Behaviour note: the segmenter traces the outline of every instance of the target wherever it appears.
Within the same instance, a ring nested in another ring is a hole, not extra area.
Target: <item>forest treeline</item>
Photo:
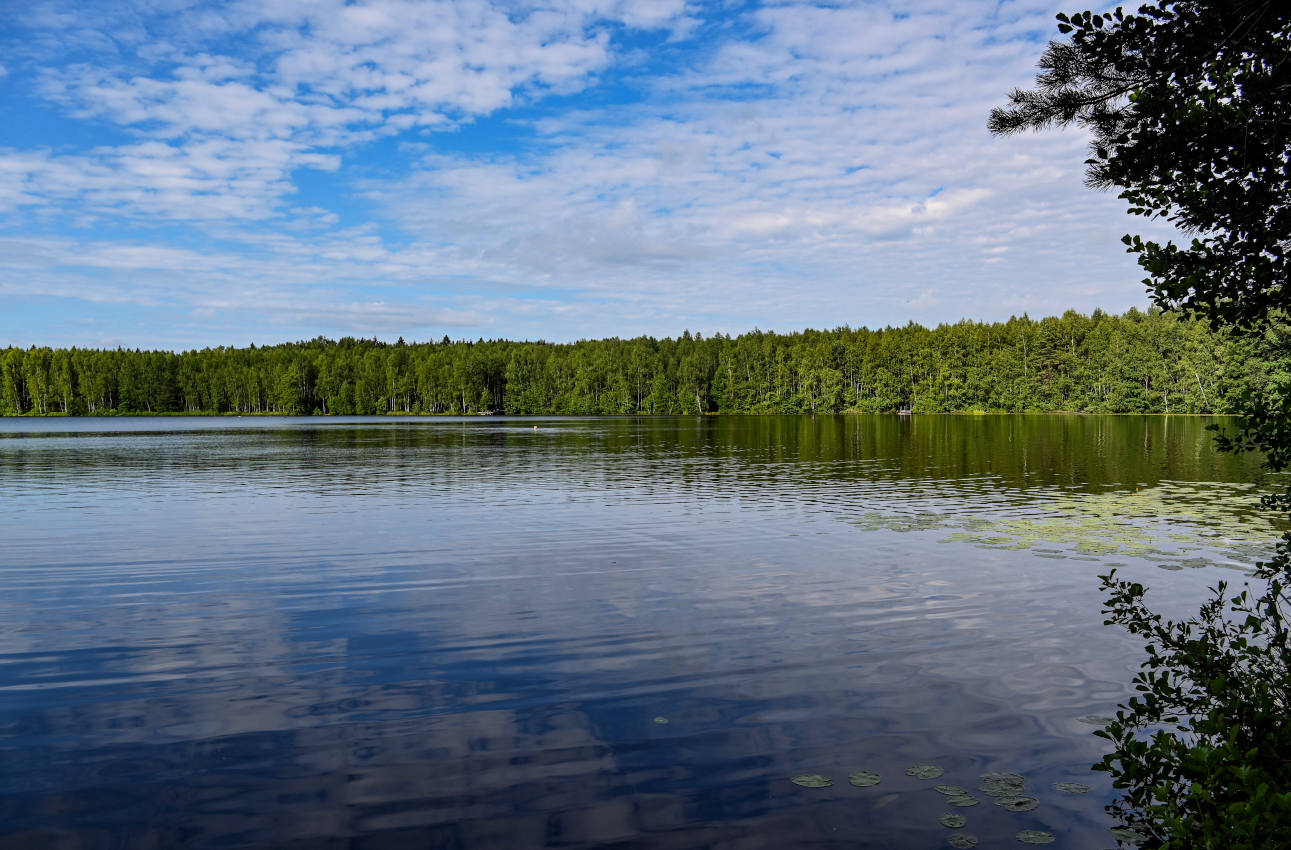
[[[878,330],[848,328],[780,334],[755,330],[738,336],[683,333],[679,338],[602,339],[563,344],[490,340],[406,344],[349,338],[242,348],[217,347],[183,352],[9,347],[0,353],[0,415],[187,413],[377,414],[394,413],[626,414],[879,412],[910,408],[917,412],[998,411],[1162,412],[1221,413],[1236,410],[1243,391],[1258,390],[1291,362],[1254,342],[1213,332],[1203,323],[1135,309],[1123,315],[1074,313],[1036,320],[1024,316],[997,323],[965,321],[929,329],[915,324]]]

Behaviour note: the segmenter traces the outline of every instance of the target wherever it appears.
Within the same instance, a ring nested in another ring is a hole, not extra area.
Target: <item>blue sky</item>
[[[1137,225],[1114,195],[1091,193],[1080,184],[1085,139],[1076,131],[991,139],[985,115],[1011,88],[1028,85],[1059,6],[1046,2],[687,3],[682,0],[552,0],[548,2],[273,0],[254,2],[0,2],[0,343],[178,348],[336,336],[570,339],[705,332],[942,322],[1146,305],[1140,272],[1116,240]]]

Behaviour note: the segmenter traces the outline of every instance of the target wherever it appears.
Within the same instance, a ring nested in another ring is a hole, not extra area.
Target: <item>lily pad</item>
[[[1112,836],[1119,841],[1134,846],[1140,845],[1147,840],[1147,836],[1133,829],[1121,827],[1115,827],[1110,830]]]
[[[953,797],[958,796],[969,796],[970,792],[966,789],[954,785],[944,784],[934,785],[934,790],[944,795]]]
[[[1016,784],[1021,785],[1025,783],[1025,777],[1015,773],[993,772],[982,774],[981,778],[984,783]]]
[[[857,787],[869,787],[879,784],[880,780],[880,776],[875,773],[867,771],[859,771],[852,774],[847,778],[850,784]]]
[[[1072,782],[1058,782],[1052,787],[1061,792],[1071,794],[1082,794],[1087,793],[1091,790],[1091,786],[1086,785],[1082,783]]]
[[[995,801],[996,805],[1010,812],[1020,812],[1031,811],[1038,807],[1039,803],[1037,798],[1026,796],[1007,796],[1005,797],[998,797]]]
[[[939,766],[928,764],[921,764],[910,767],[906,770],[906,774],[913,777],[924,780],[934,779],[939,777],[943,774],[943,770]]]
[[[947,813],[940,816],[940,821],[942,825],[948,828],[955,829],[961,828],[967,824],[967,818],[962,815],[951,813]]]
[[[1036,845],[1052,844],[1055,840],[1055,836],[1049,832],[1038,830],[1026,830],[1019,832],[1016,836],[1017,840],[1022,843]]]
[[[968,795],[951,797],[946,800],[947,804],[956,807],[969,807],[978,805],[979,801],[973,797]]]
[[[1025,778],[1017,774],[992,772],[984,774],[979,789],[992,797],[1020,796],[1025,788]]]
[[[978,838],[974,836],[961,833],[954,833],[948,839],[948,844],[952,847],[958,850],[967,850],[978,845]]]
[[[670,722],[668,718],[663,716],[657,716],[653,718],[653,723],[661,725],[665,725]]]
[[[820,774],[803,774],[792,778],[792,783],[799,786],[809,788],[821,788],[832,787],[833,782],[831,778]]]

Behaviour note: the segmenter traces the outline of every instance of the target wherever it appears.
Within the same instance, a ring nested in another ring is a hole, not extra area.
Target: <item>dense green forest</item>
[[[1002,323],[960,322],[929,329],[915,324],[878,330],[844,328],[786,334],[755,331],[738,336],[683,333],[679,338],[606,339],[562,344],[482,340],[411,344],[349,338],[243,348],[212,348],[183,352],[9,347],[0,353],[0,415],[187,413],[377,414],[392,413],[622,414],[880,412],[909,407],[917,412],[973,411],[1222,412],[1236,411],[1242,392],[1260,389],[1276,370],[1287,370],[1291,358],[1279,357],[1252,341],[1213,333],[1205,324],[1160,313],[1132,310],[1124,315],[1068,313],[1047,319],[1014,318]]]

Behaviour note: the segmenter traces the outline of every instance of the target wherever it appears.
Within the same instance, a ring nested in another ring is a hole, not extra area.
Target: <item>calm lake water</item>
[[[1255,462],[1213,453],[1203,418],[1018,416],[878,417],[619,419],[230,419],[0,420],[0,848],[790,848],[943,848],[954,831],[979,836],[982,847],[1015,847],[1018,830],[1049,830],[1058,848],[1110,848],[1107,777],[1088,770],[1104,751],[1087,716],[1112,714],[1138,664],[1139,643],[1102,623],[1097,575],[1111,564],[1151,585],[1154,605],[1182,613],[1270,546],[1273,531],[1253,509]],[[1011,814],[976,789],[984,771],[1019,772],[1039,807]],[[950,809],[935,783],[968,787],[981,804]],[[832,788],[802,788],[789,781],[802,773],[832,776]],[[938,764],[944,777],[921,781],[904,773],[912,764]],[[882,775],[877,787],[852,787],[846,777],[863,769]],[[1088,794],[1063,794],[1051,786],[1065,780],[1093,786]],[[968,819],[960,831],[938,823],[945,811]]]

